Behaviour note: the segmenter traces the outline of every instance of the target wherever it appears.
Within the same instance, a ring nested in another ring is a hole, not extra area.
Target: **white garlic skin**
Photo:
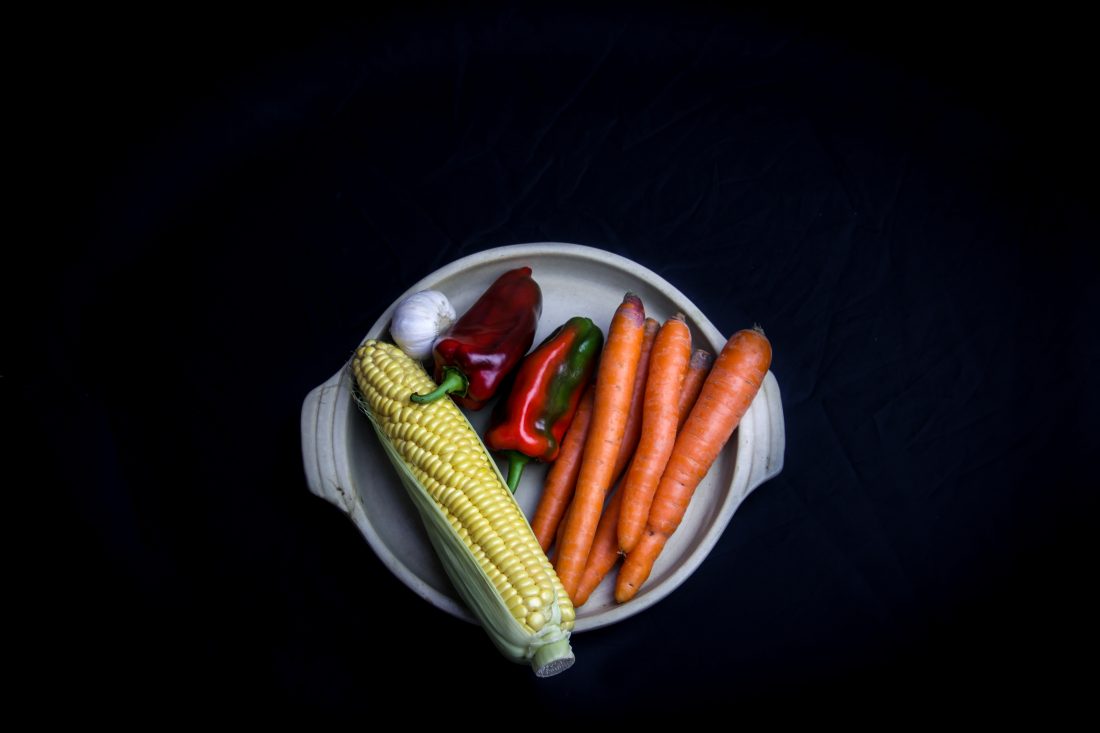
[[[435,340],[453,324],[457,317],[453,306],[443,293],[433,290],[424,290],[412,294],[397,305],[391,321],[390,332],[394,341],[401,350],[414,359],[423,360],[430,356]]]

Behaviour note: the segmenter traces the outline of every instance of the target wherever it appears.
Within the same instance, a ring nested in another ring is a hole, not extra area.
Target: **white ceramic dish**
[[[474,621],[454,592],[431,547],[422,524],[364,415],[356,408],[346,364],[307,396],[302,411],[302,442],[308,488],[349,515],[386,566],[411,589],[436,606],[460,618]],[[401,297],[429,287],[446,293],[460,316],[503,271],[529,264],[543,292],[543,311],[534,343],[539,343],[551,330],[576,314],[590,317],[605,331],[626,290],[640,295],[648,315],[662,321],[678,312],[685,314],[695,344],[719,353],[726,339],[686,297],[654,272],[607,251],[572,244],[537,243],[508,246],[485,251],[457,260],[411,286]],[[784,450],[784,428],[780,392],[771,372],[723,453],[697,489],[683,521],[658,560],[646,585],[631,602],[619,606],[612,598],[614,571],[578,611],[576,632],[602,627],[643,611],[675,590],[703,561],[748,493],[782,469]],[[534,510],[546,466],[531,463],[526,469],[515,496],[529,517]],[[383,313],[363,339],[385,337],[395,303]],[[475,428],[484,429],[492,407],[469,415]]]

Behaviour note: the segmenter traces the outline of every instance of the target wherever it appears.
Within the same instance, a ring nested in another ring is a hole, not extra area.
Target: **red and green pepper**
[[[411,400],[418,403],[432,402],[448,394],[462,407],[473,410],[481,409],[494,395],[504,380],[520,362],[533,342],[542,304],[541,290],[531,276],[531,267],[520,267],[502,274],[433,347],[437,389],[427,394],[412,394]]]
[[[524,359],[517,371],[509,395],[496,404],[485,439],[486,445],[492,450],[504,452],[509,462],[508,485],[514,493],[524,466],[532,459],[548,462],[556,459],[562,439],[572,420],[581,396],[592,376],[603,345],[603,333],[589,318],[574,317],[558,328]]]

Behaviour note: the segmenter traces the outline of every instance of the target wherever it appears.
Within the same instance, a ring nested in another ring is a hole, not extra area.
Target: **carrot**
[[[658,556],[668,540],[668,536],[657,532],[647,526],[640,539],[631,552],[626,558],[619,570],[614,591],[615,600],[619,603],[624,603],[632,599],[648,577]]]
[[[557,554],[560,549],[565,528],[568,522],[569,515],[572,508],[572,502],[570,501],[563,514],[556,531],[554,543],[554,557],[551,559],[557,572]]]
[[[677,432],[678,406],[683,381],[691,356],[691,335],[682,315],[678,314],[666,321],[659,333],[653,346],[643,408],[642,435],[634,458],[627,473],[623,489],[624,496],[617,532],[619,548],[628,554],[638,541],[646,525],[654,493],[673,448]]]
[[[621,486],[617,489],[612,489],[612,495],[600,518],[584,572],[572,601],[576,607],[583,605],[613,567],[620,557],[617,529],[624,493]]]
[[[634,454],[642,431],[644,397],[646,381],[648,377],[651,351],[661,324],[655,319],[647,317],[644,328],[642,347],[634,382],[627,421],[611,481],[612,486],[619,480]]]
[[[562,441],[558,456],[548,470],[539,502],[531,522],[531,526],[544,552],[548,550],[556,534],[566,508],[573,494],[590,423],[595,390],[591,384],[584,392],[578,405],[572,421]]]
[[[771,347],[762,330],[757,328],[737,332],[728,340],[705,381],[699,397],[678,437],[653,499],[645,532],[620,569],[614,596],[619,603],[631,599],[648,577],[660,552],[683,518],[692,494],[729,439],[758,392],[770,365]]]
[[[584,569],[612,475],[625,428],[644,334],[644,307],[639,297],[628,291],[612,319],[598,368],[592,417],[572,506],[557,556],[557,570],[564,589],[572,599]]]
[[[704,381],[712,366],[714,358],[711,353],[703,349],[696,349],[691,357],[688,370],[684,378],[679,401],[677,431],[681,430],[686,421],[692,407],[697,399]]]

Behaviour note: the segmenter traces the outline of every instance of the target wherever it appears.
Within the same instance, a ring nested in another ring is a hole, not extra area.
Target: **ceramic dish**
[[[346,365],[341,365],[333,376],[306,396],[302,414],[302,438],[308,488],[346,512],[387,567],[412,590],[442,610],[467,620],[474,621],[457,597],[434,553],[418,516],[384,454],[366,417],[356,408]],[[648,315],[662,321],[678,312],[685,315],[695,344],[718,354],[726,339],[682,293],[650,270],[610,252],[574,244],[538,243],[494,248],[455,261],[411,286],[377,321],[364,338],[385,338],[394,305],[412,292],[429,288],[445,292],[460,316],[501,272],[528,264],[543,293],[543,309],[535,344],[573,315],[588,315],[605,331],[626,290],[640,295]],[[608,625],[643,611],[675,590],[706,558],[747,493],[782,470],[784,447],[784,428],[780,392],[771,372],[736,432],[697,489],[681,525],[660,556],[646,585],[631,602],[617,606],[612,597],[614,571],[577,612],[576,632]],[[536,506],[546,467],[532,462],[525,471],[515,496],[529,517]],[[483,431],[492,407],[468,415],[476,428]]]

